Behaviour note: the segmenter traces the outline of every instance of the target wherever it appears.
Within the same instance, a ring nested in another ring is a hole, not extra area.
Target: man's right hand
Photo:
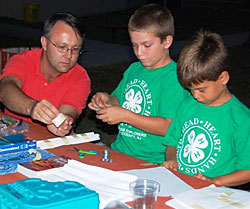
[[[51,124],[52,121],[59,113],[58,109],[51,103],[47,100],[44,99],[40,101],[39,102],[35,101],[30,111],[30,115],[32,119],[37,120],[43,123],[47,124]]]

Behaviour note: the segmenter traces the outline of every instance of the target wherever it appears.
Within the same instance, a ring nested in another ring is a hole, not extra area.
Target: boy
[[[116,89],[110,95],[103,92],[99,92],[94,95],[89,106],[90,109],[97,111],[97,118],[109,124],[119,124],[119,132],[116,141],[111,144],[111,148],[117,151],[154,163],[163,163],[165,159],[165,147],[163,144],[163,139],[175,113],[178,105],[182,100],[186,92],[177,81],[176,63],[169,57],[169,49],[172,43],[174,34],[174,23],[173,18],[169,10],[162,6],[156,4],[142,5],[131,17],[128,24],[128,30],[133,46],[133,50],[139,61],[132,64],[124,74],[123,78]]]
[[[227,83],[229,80],[229,75],[226,70],[227,50],[218,34],[205,31],[200,31],[181,52],[178,61],[178,78],[183,87],[190,89],[193,97],[187,98],[179,107],[175,118],[168,131],[164,142],[167,146],[166,151],[166,161],[162,164],[168,168],[178,170],[186,174],[191,175],[218,185],[233,186],[250,182],[250,110],[240,102],[235,96],[231,94],[227,87]]]

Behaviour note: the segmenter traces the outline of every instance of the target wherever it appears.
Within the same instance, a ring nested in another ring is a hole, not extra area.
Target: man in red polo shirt
[[[44,27],[44,33],[41,39],[42,48],[29,51],[13,56],[9,61],[3,71],[4,72],[0,79],[0,100],[5,106],[5,113],[28,122],[41,122],[47,125],[48,130],[54,134],[59,136],[63,136],[69,133],[72,127],[72,124],[77,118],[81,112],[86,106],[86,102],[90,91],[90,80],[86,71],[81,66],[77,64],[77,60],[80,53],[84,36],[79,19],[73,15],[68,13],[57,13],[46,20]],[[58,127],[52,122],[60,113],[64,113],[65,121]]]

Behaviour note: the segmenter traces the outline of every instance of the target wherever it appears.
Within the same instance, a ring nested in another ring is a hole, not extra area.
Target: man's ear
[[[42,35],[41,39],[40,39],[43,50],[45,50],[46,52],[47,46],[47,41],[44,35],[43,37]]]
[[[222,84],[226,85],[228,82],[230,78],[228,71],[224,71],[220,74],[219,79],[220,80]]]
[[[168,47],[169,49],[172,44],[173,40],[173,36],[171,35],[167,35],[169,36],[166,36],[164,43],[164,48],[168,49]]]

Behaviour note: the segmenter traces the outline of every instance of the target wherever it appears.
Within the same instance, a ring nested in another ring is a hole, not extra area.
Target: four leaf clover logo
[[[135,94],[134,90],[132,89],[130,89],[125,95],[125,99],[127,100],[123,103],[122,107],[132,111],[136,113],[140,113],[141,112],[141,108],[140,104],[142,103],[143,99],[140,91],[139,91]]]
[[[191,163],[191,158],[192,160],[192,161],[196,163],[200,160],[204,158],[204,153],[202,149],[204,149],[208,146],[208,142],[205,135],[203,134],[198,134],[197,137],[194,130],[192,130],[190,134],[188,136],[188,140],[189,144],[186,145],[184,149],[184,155],[183,153],[184,158],[188,157],[188,163]]]

